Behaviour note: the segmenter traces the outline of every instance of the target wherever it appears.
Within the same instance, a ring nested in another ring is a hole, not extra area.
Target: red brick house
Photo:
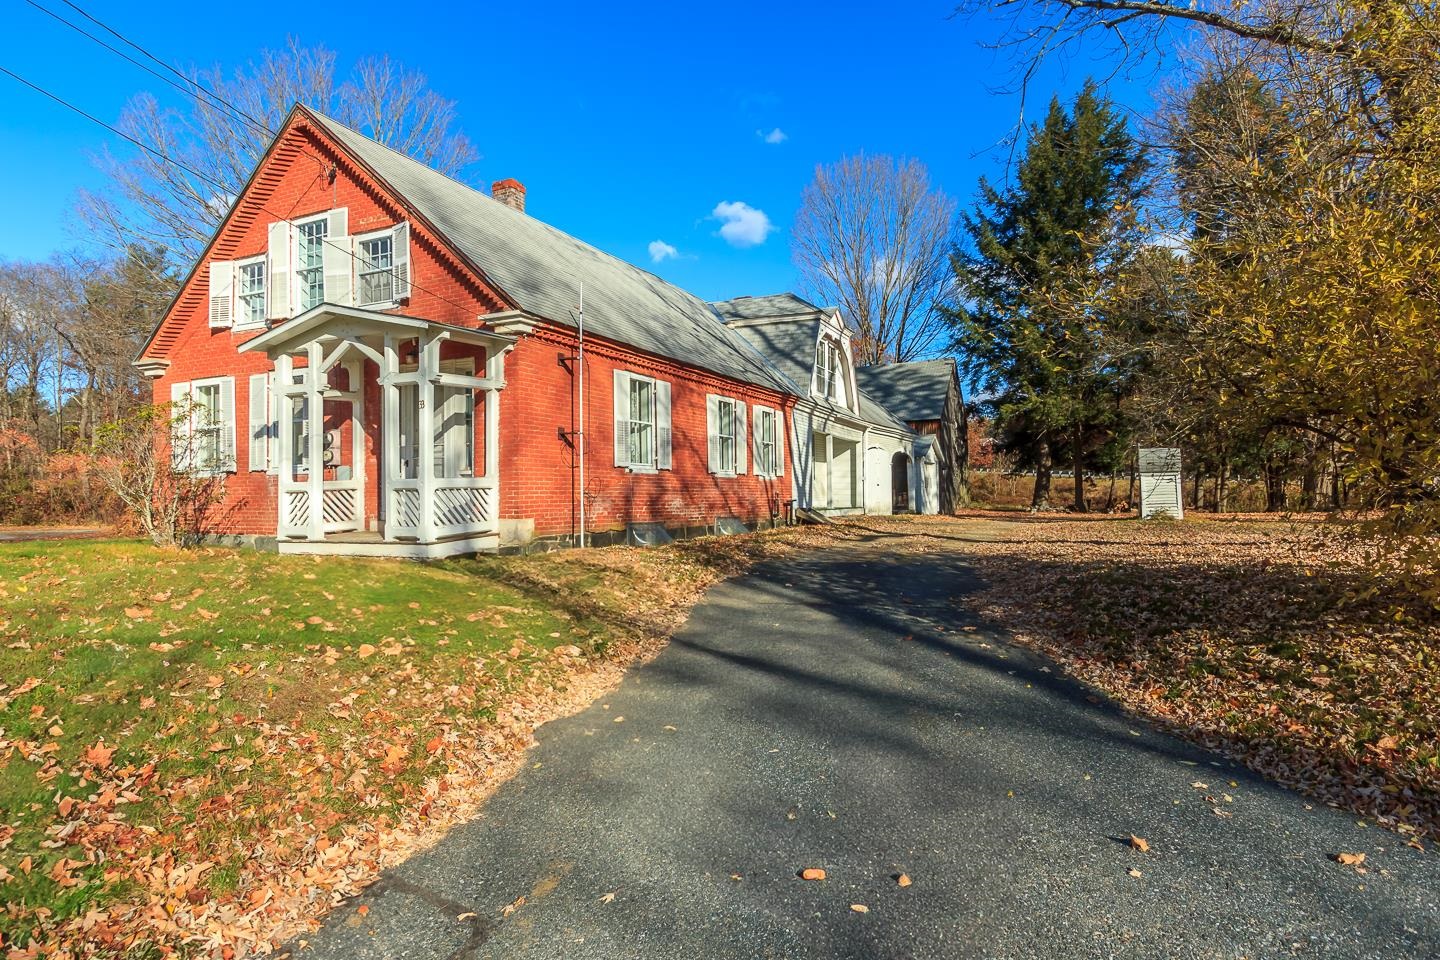
[[[500,180],[488,197],[320,115],[295,107],[135,363],[153,382],[156,402],[190,400],[194,411],[173,446],[184,468],[225,473],[225,497],[215,533],[286,551],[428,557],[549,541],[573,542],[582,526],[596,543],[619,539],[635,524],[658,524],[676,533],[712,530],[729,518],[749,526],[770,524],[794,497],[787,426],[800,390],[700,299],[525,214],[523,185]]]

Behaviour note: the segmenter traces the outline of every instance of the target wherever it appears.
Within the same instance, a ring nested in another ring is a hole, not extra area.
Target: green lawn
[[[603,622],[562,610],[537,588],[505,584],[519,566],[515,561],[471,560],[432,565],[378,561],[287,557],[221,549],[176,553],[125,540],[0,544],[0,892],[7,903],[0,925],[6,947],[90,909],[135,895],[145,857],[156,865],[203,864],[205,872],[179,892],[192,903],[228,895],[244,878],[253,838],[263,837],[277,815],[300,816],[326,832],[360,816],[371,822],[396,821],[427,780],[447,769],[445,747],[487,720],[525,685],[560,677],[574,646],[599,654],[615,632]]]

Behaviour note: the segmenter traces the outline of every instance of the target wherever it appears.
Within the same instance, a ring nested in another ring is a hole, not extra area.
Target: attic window
[[[839,350],[831,339],[821,339],[817,345],[815,369],[815,391],[826,399],[839,400],[839,373],[840,365]]]

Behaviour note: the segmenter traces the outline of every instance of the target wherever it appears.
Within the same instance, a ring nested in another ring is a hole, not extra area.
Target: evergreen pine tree
[[[1107,299],[1141,244],[1137,210],[1144,193],[1148,160],[1112,104],[1088,81],[1069,109],[1053,99],[1042,123],[1031,127],[1013,184],[1001,190],[982,177],[975,208],[962,216],[962,243],[952,258],[959,296],[956,305],[946,309],[963,369],[979,389],[989,393],[1001,440],[1037,471],[1031,508],[1048,508],[1051,469],[1057,452],[1067,446],[1076,470],[1076,508],[1084,510],[1082,471],[1086,450],[1105,441],[1105,422],[1113,418],[1118,388],[1125,375],[1106,350]]]

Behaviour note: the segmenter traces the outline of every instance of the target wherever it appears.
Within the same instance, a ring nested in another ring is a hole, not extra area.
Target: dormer
[[[814,353],[814,366],[811,382],[811,395],[853,412],[858,412],[858,395],[852,358],[851,333],[840,317],[838,310],[821,311]]]

